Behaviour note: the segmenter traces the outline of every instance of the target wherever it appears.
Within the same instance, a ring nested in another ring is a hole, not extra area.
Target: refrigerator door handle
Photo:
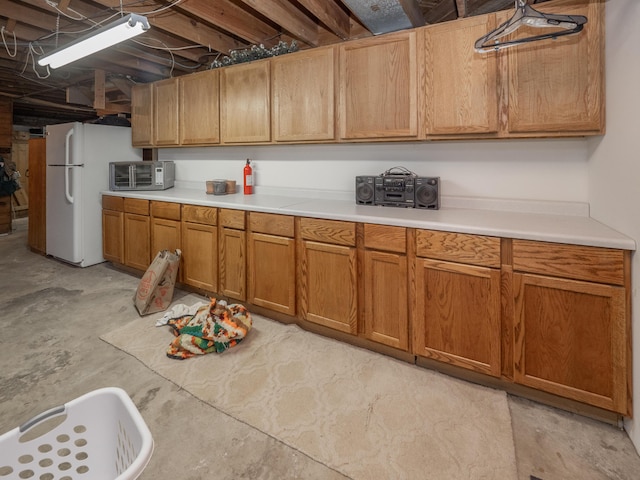
[[[65,140],[65,173],[64,177],[65,191],[65,196],[68,202],[72,204],[75,203],[70,191],[70,184],[69,175],[72,167],[71,166],[70,156],[69,152],[70,148],[70,139],[74,132],[73,127],[66,133]]]

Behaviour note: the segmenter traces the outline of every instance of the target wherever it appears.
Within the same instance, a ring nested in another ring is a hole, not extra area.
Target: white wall
[[[640,147],[640,123],[637,118],[640,113],[640,3],[636,0],[606,0],[606,13],[607,133],[604,137],[588,141],[588,157],[589,198],[593,217],[635,239],[636,243],[640,248]],[[637,450],[640,451],[640,309],[637,292],[640,275],[640,255],[634,254],[632,258],[632,277],[634,285],[632,292],[633,336],[633,397],[635,401],[635,419],[626,421],[625,426]]]
[[[177,160],[176,175],[178,181],[201,181],[204,189],[204,181],[219,178],[241,180],[246,157],[252,160],[257,186],[282,187],[345,191],[354,191],[355,175],[375,175],[400,164],[421,176],[441,176],[442,196],[452,196],[583,202],[588,202],[588,183],[586,166],[587,144],[584,139],[556,139],[552,140],[472,141],[366,144],[310,145],[159,149],[160,160]]]

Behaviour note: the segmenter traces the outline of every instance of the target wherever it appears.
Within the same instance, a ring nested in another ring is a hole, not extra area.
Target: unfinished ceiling
[[[130,87],[136,83],[145,83],[209,68],[212,62],[234,50],[262,44],[269,49],[282,40],[288,43],[295,40],[301,49],[335,43],[389,31],[442,22],[515,7],[514,0],[175,0],[0,0],[0,24],[2,44],[0,48],[0,94],[13,98],[14,124],[35,127],[61,122],[93,120],[102,115],[129,112]],[[69,42],[101,24],[107,24],[128,12],[143,14],[149,19],[152,28],[140,36],[58,69],[48,70],[35,62],[39,56]],[[547,0],[529,0],[530,4]]]

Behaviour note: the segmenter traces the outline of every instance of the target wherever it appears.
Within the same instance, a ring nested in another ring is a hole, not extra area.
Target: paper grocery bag
[[[173,254],[168,250],[159,251],[141,279],[134,297],[134,304],[140,315],[146,315],[166,310],[171,303],[180,261],[181,252],[178,248]]]

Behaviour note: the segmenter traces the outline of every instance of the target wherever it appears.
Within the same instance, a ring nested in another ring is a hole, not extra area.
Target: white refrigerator
[[[133,148],[131,141],[131,128],[125,127],[74,122],[70,123],[46,126],[46,253],[61,260],[82,267],[98,264],[105,261],[102,255],[102,234],[101,191],[109,190],[109,161],[142,161],[142,150]]]

